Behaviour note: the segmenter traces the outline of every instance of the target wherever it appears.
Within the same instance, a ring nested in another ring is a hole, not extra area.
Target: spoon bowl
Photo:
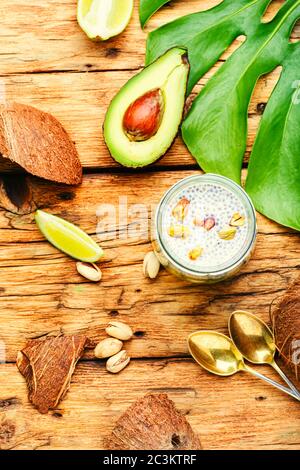
[[[264,364],[273,362],[276,350],[276,347],[273,334],[269,327],[259,318],[249,312],[241,311],[234,311],[229,319],[229,329],[230,335],[234,343],[243,356],[245,358],[250,362],[257,364]]]
[[[275,339],[273,333],[266,323],[264,323],[261,319],[249,312],[243,311],[236,311],[231,314],[228,324],[228,327],[232,341],[245,359],[250,362],[256,364],[268,364],[272,366],[280,376],[288,385],[295,395],[300,399],[300,394],[298,390],[280,368],[275,361],[276,348]]]
[[[220,333],[211,331],[198,331],[190,335],[188,339],[188,346],[191,354],[195,361],[205,369],[217,375],[224,376],[229,376],[234,374],[243,368],[243,358],[230,338]]]
[[[231,338],[217,332],[204,330],[203,331],[193,332],[188,338],[188,345],[189,351],[195,361],[204,369],[216,375],[227,377],[233,375],[238,372],[245,371],[267,382],[282,391],[299,400],[299,397],[291,390],[259,373],[245,364],[242,355],[237,348]]]

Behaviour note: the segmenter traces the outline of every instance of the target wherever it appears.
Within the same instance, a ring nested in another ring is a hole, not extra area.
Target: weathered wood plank
[[[138,1],[135,2],[135,9],[133,18],[128,28],[123,34],[104,43],[94,43],[88,39],[78,26],[76,19],[76,0],[46,0],[42,2],[35,0],[2,0],[0,17],[1,23],[0,55],[1,59],[1,75],[19,73],[74,70],[72,71],[105,70],[135,69],[143,65],[146,35],[140,28],[138,17]],[[146,31],[151,30],[182,15],[210,8],[219,3],[219,0],[190,0],[189,2],[175,1],[160,11],[152,18]],[[284,0],[279,0],[272,3],[269,9],[268,17],[272,17]],[[299,37],[299,28],[294,32],[294,37]]]
[[[116,163],[109,154],[104,141],[102,127],[106,111],[112,98],[123,85],[135,72],[129,71],[120,71],[116,72],[70,73],[34,74],[11,75],[3,78],[7,99],[17,101],[34,106],[51,113],[61,121],[76,144],[83,166],[87,168],[102,168],[117,167]],[[260,120],[263,106],[267,101],[275,85],[279,75],[279,69],[268,76],[261,79],[252,98],[249,110],[249,136],[247,146],[246,160],[252,147]],[[169,151],[155,166],[162,166],[195,165],[196,163],[179,136]],[[215,66],[200,82],[194,92],[199,91],[219,66]],[[7,170],[7,162],[3,166],[0,162],[0,171]]]
[[[42,4],[36,0],[29,2],[3,0],[10,5],[3,7],[1,21],[0,53],[1,57],[1,92],[5,90],[6,98],[23,102],[53,113],[64,125],[77,145],[83,166],[88,168],[116,166],[106,148],[103,138],[101,128],[106,110],[112,98],[124,83],[142,66],[145,46],[145,35],[138,26],[137,4],[134,17],[127,31],[121,36],[106,43],[96,44],[88,40],[82,32],[76,22],[76,1],[66,1],[48,0]],[[249,135],[246,154],[247,161],[259,123],[263,105],[267,100],[277,80],[279,70],[269,76],[260,80],[249,109]],[[161,10],[150,22],[151,29],[182,14],[211,7],[219,2],[215,0],[193,0],[189,2],[172,2],[169,7]],[[168,153],[157,165],[162,166],[193,165],[196,164],[179,137]],[[198,92],[221,64],[220,61],[200,82],[194,92]],[[272,17],[282,1],[272,2],[269,8],[267,18]],[[239,38],[223,56],[222,61],[241,43]],[[10,170],[11,166],[1,160],[0,171]],[[296,26],[294,33],[294,39],[300,38],[300,26]],[[84,73],[54,73],[48,74],[43,72],[59,72],[63,70]],[[110,72],[92,72],[96,70],[110,70]],[[29,13],[33,21],[28,23]]]
[[[105,250],[105,258],[101,264],[103,279],[99,285],[88,283],[77,274],[74,261],[62,254],[45,241],[33,222],[33,214],[23,215],[13,214],[3,209],[0,213],[0,298],[1,304],[0,319],[1,325],[0,339],[6,343],[8,361],[14,361],[18,349],[23,346],[26,339],[61,330],[65,332],[85,331],[95,342],[102,337],[104,328],[110,319],[115,318],[129,322],[137,334],[128,349],[134,357],[157,357],[187,354],[186,338],[189,333],[200,328],[211,328],[226,332],[227,318],[232,311],[237,308],[252,310],[268,321],[270,303],[287,288],[288,284],[297,277],[300,257],[299,234],[259,216],[259,235],[256,251],[251,261],[234,280],[213,286],[202,286],[189,285],[162,271],[155,282],[142,278],[142,260],[149,247],[150,207],[156,204],[166,189],[181,178],[194,172],[168,172],[140,173],[137,177],[121,174],[86,175],[81,187],[73,190],[28,177],[35,205],[80,225],[84,229],[95,236],[97,223],[96,211],[100,204],[111,204],[118,209],[119,197],[126,196],[129,210],[136,203],[145,204],[146,214],[143,219],[146,224],[140,238],[129,239],[125,231],[133,221],[129,216],[128,222],[120,220],[121,229],[116,238],[111,235],[105,241],[102,233],[99,238]],[[118,228],[112,224],[111,229]]]
[[[135,361],[119,376],[112,376],[105,372],[103,364],[92,362],[92,351],[86,354],[74,376],[70,393],[56,412],[42,417],[28,404],[26,387],[14,364],[0,364],[0,449],[88,449],[102,448],[105,437],[120,414],[138,397],[148,391],[167,391],[201,436],[203,448],[284,449],[300,449],[299,408],[296,402],[245,374],[225,380],[208,375],[187,358],[186,335],[199,328],[217,329],[226,333],[227,316],[236,308],[252,310],[268,321],[270,303],[298,276],[300,247],[298,234],[259,216],[259,235],[256,251],[251,261],[234,280],[209,287],[191,286],[162,271],[156,281],[144,280],[140,264],[150,247],[147,229],[140,239],[100,237],[106,253],[102,264],[103,282],[98,285],[88,283],[76,273],[74,262],[46,243],[34,224],[32,212],[25,214],[29,206],[22,206],[15,214],[5,209],[0,210],[0,342],[6,349],[6,361],[14,363],[17,350],[30,338],[57,332],[85,332],[95,341],[101,339],[106,322],[113,318],[128,321],[136,332],[134,338],[126,347]],[[139,29],[136,1],[134,18],[124,34],[103,44],[95,44],[87,39],[76,23],[76,0],[2,0],[0,18],[1,93],[5,89],[6,97],[39,107],[60,119],[76,142],[84,167],[106,169],[115,166],[105,147],[101,131],[104,114],[113,95],[143,65],[146,34]],[[118,205],[120,196],[127,196],[129,205],[143,202],[149,208],[173,182],[192,173],[188,171],[119,173],[115,169],[109,174],[86,175],[80,188],[68,188],[28,177],[28,184],[32,194],[31,211],[35,205],[75,222],[96,238],[97,208],[102,202]],[[249,111],[249,134],[246,161],[252,146],[262,109],[279,77],[277,71],[259,81]],[[147,31],[178,16],[217,4],[218,0],[173,1],[153,17]],[[179,139],[157,166],[193,165],[194,161]],[[197,93],[223,61],[240,44],[238,39],[195,89]],[[283,0],[273,1],[266,17],[270,19]],[[124,235],[131,220],[122,223],[118,235]],[[292,40],[300,39],[300,30],[297,24]],[[1,205],[7,205],[0,192]],[[16,177],[10,184],[19,185]],[[261,368],[263,372],[270,374],[269,369]],[[0,171],[7,167],[1,163]]]
[[[299,426],[300,410],[297,402],[247,374],[243,374],[225,379],[215,377],[201,369],[190,360],[173,360],[159,361],[133,361],[121,374],[114,376],[106,372],[102,363],[80,363],[73,377],[71,388],[66,397],[57,410],[46,415],[41,415],[28,403],[26,387],[23,378],[18,372],[16,366],[12,364],[1,365],[0,416],[0,449],[99,449],[103,448],[103,439],[107,436],[120,414],[139,397],[148,392],[167,392],[178,408],[184,412],[193,428],[200,435],[203,449],[300,449],[300,430]],[[273,375],[268,368],[259,368],[261,372]]]

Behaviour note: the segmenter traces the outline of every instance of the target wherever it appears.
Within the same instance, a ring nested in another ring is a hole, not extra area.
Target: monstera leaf
[[[258,210],[275,221],[300,230],[300,75],[300,45],[290,44],[289,39],[294,24],[300,17],[300,0],[286,0],[274,19],[268,23],[263,23],[261,19],[271,0],[225,0],[216,7],[210,10],[189,15],[163,26],[150,34],[148,39],[146,61],[150,63],[172,46],[187,47],[191,66],[189,91],[220,57],[236,37],[242,34],[246,36],[245,42],[231,56],[212,78],[196,98],[187,117],[182,126],[182,135],[187,146],[202,168],[207,171],[222,174],[240,183],[241,168],[246,145],[248,108],[252,93],[259,77],[271,71],[278,65],[283,65],[283,72],[264,113],[256,141],[251,155],[246,188]]]
[[[295,22],[300,16],[300,1],[290,0],[285,3],[273,20],[267,24],[259,24],[245,42],[226,62],[213,77],[195,100],[188,116],[182,126],[182,135],[187,146],[202,168],[206,171],[220,174],[228,177],[239,183],[241,176],[241,170],[246,147],[247,133],[248,106],[257,81],[260,76],[273,70],[277,65],[281,64],[287,52],[290,34]]]
[[[283,64],[283,70],[279,81],[265,110],[261,124],[251,156],[246,185],[246,190],[252,198],[257,210],[272,219],[284,225],[300,230],[300,75],[299,71],[300,63],[300,44],[290,44],[287,57]]]
[[[146,61],[147,65],[152,62],[172,47],[180,44],[188,49],[189,62],[191,66],[188,90],[190,92],[199,79],[213,66],[237,36],[244,34],[253,34],[261,17],[272,0],[225,0],[217,6],[207,11],[191,14],[178,19],[159,28],[149,34],[147,42]]]
[[[196,98],[188,115],[182,126],[182,135],[187,146],[202,168],[206,171],[222,174],[240,183],[241,169],[247,136],[247,118],[249,102],[258,78],[282,64],[290,52],[289,36],[296,21],[300,16],[300,0],[287,0],[271,22],[263,23],[261,18],[271,0],[225,0],[216,7],[210,10],[189,15],[163,26],[150,34],[147,43],[147,64],[170,48],[176,45],[187,46],[191,68],[189,91],[211,67],[237,36],[242,34],[246,36],[245,42],[231,56],[212,78]],[[287,133],[285,146],[292,144],[291,137]],[[259,141],[254,155],[259,153],[261,141]],[[273,140],[271,131],[267,138]]]
[[[139,9],[140,17],[140,21],[143,28],[147,22],[154,13],[158,10],[165,4],[169,2],[171,0],[140,0],[140,5]]]

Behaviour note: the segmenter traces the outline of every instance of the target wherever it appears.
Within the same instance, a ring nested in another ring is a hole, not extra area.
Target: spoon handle
[[[278,383],[258,372],[250,367],[246,365],[245,365],[243,370],[244,370],[259,378],[272,385],[276,388],[286,393],[294,398],[299,401],[300,401],[300,399],[299,395],[297,395],[290,389]]]
[[[274,360],[271,364],[272,366],[280,376],[287,384],[292,391],[300,398],[300,393],[296,387],[294,385],[284,373],[275,361]]]

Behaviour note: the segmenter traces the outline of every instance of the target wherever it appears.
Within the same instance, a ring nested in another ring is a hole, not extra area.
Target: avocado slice
[[[104,138],[111,155],[116,161],[124,166],[134,168],[146,166],[154,162],[166,153],[175,138],[182,120],[189,70],[189,66],[186,50],[179,48],[173,48],[128,81],[113,99],[106,114],[104,125]]]

